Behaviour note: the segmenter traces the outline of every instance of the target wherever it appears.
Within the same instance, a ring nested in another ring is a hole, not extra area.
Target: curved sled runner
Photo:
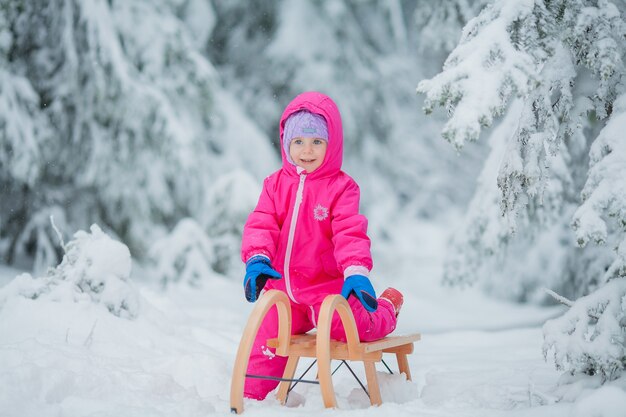
[[[340,295],[328,295],[321,306],[316,333],[291,336],[291,307],[286,294],[277,290],[269,290],[260,298],[252,312],[242,335],[233,370],[230,396],[231,412],[240,414],[243,410],[243,388],[246,375],[251,348],[259,328],[267,312],[276,304],[279,318],[278,338],[268,340],[267,346],[276,348],[276,355],[289,357],[278,388],[277,397],[284,405],[292,382],[312,382],[293,379],[300,357],[316,358],[318,366],[318,382],[320,386],[325,407],[334,409],[337,405],[332,381],[331,360],[352,361],[363,361],[367,382],[367,391],[372,405],[381,405],[382,401],[374,363],[382,361],[382,353],[391,353],[396,355],[399,371],[404,374],[409,381],[411,377],[407,356],[413,352],[414,342],[420,340],[420,333],[403,336],[390,336],[371,342],[360,342],[353,314],[346,299]],[[330,339],[331,320],[336,310],[345,329],[347,343]]]

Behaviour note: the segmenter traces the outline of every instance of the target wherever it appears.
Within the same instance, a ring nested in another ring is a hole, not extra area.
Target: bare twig
[[[90,347],[93,341],[93,336],[96,325],[98,320],[95,320],[95,321],[88,336],[87,337],[84,342],[83,345],[88,348]]]
[[[574,302],[570,300],[565,297],[560,295],[553,291],[547,288],[543,288],[544,291],[553,298],[560,303],[565,305],[571,308],[574,304]],[[587,313],[591,319],[599,320],[599,316],[596,315],[588,311],[587,312]]]
[[[543,288],[544,291],[553,298],[560,303],[569,307],[572,307],[574,304],[574,302],[558,294],[552,290],[547,288]]]
[[[53,229],[56,233],[58,237],[62,248],[65,254],[67,252],[63,237],[61,233],[55,223],[53,215],[50,215],[50,221]]]

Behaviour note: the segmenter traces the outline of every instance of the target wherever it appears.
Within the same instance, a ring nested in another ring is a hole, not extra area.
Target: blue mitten
[[[351,275],[345,279],[342,289],[341,295],[347,299],[353,293],[359,300],[368,312],[372,312],[376,311],[378,304],[375,292],[370,281],[366,276],[360,275]]]
[[[257,255],[249,259],[246,263],[246,272],[243,283],[245,295],[246,299],[250,302],[255,302],[268,279],[279,279],[283,277],[275,270],[272,267],[269,259],[263,256]]]

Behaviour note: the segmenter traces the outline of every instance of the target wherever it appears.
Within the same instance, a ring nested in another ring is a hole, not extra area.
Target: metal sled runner
[[[277,290],[269,290],[261,297],[252,312],[242,335],[232,374],[230,400],[231,412],[240,414],[243,410],[243,394],[245,377],[271,378],[262,376],[246,375],[251,348],[259,328],[267,312],[276,304],[279,320],[278,337],[267,341],[267,346],[276,348],[276,355],[289,357],[282,378],[275,378],[281,381],[278,388],[277,399],[284,404],[293,382],[319,383],[325,407],[334,409],[337,405],[332,381],[331,360],[351,361],[363,361],[367,383],[366,391],[372,405],[380,405],[382,401],[374,363],[382,361],[382,353],[391,353],[396,355],[399,372],[406,375],[407,380],[412,380],[407,355],[413,353],[414,343],[420,339],[420,333],[403,336],[391,336],[371,342],[360,342],[353,314],[347,301],[340,295],[328,295],[321,306],[316,334],[291,335],[291,306],[286,294]],[[316,358],[318,369],[318,381],[308,381],[301,379],[293,379],[300,357]],[[347,343],[330,339],[331,320],[336,310],[345,329]]]

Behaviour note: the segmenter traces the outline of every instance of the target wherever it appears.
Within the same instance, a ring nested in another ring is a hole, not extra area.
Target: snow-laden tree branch
[[[544,336],[543,352],[545,356],[553,354],[557,368],[572,373],[598,374],[605,380],[615,379],[620,375],[626,365],[626,279],[619,278],[613,280],[594,292],[577,300],[569,310],[561,317],[547,321],[543,328]]]
[[[446,275],[449,282],[473,281],[478,269],[492,256],[508,259],[505,248],[513,242],[530,250],[546,231],[570,222],[562,219],[570,217],[578,205],[580,188],[587,180],[586,161],[596,158],[588,152],[600,129],[615,114],[614,101],[623,89],[626,25],[624,18],[613,2],[607,0],[592,2],[580,0],[565,2],[531,0],[520,2],[499,0],[488,6],[466,26],[459,44],[451,53],[441,73],[420,83],[418,90],[426,94],[426,112],[439,105],[449,110],[450,118],[442,134],[458,148],[479,136],[484,126],[488,126],[509,107],[511,98],[517,96],[522,103],[511,117],[515,119],[506,132],[501,129],[490,132],[492,151],[500,154],[489,162],[491,177],[482,179],[471,205],[481,210],[470,209],[467,215],[467,225],[455,237],[455,249],[466,252],[461,258],[476,257],[473,261],[464,263],[472,268],[459,268],[458,256],[451,254],[457,266],[448,268]],[[591,170],[587,189],[593,188],[594,178],[605,174]],[[493,199],[493,188],[487,184],[497,179],[499,199]],[[485,207],[494,204],[499,205],[500,220],[493,210]],[[565,258],[585,258],[580,256],[565,254]],[[551,262],[562,262],[563,256],[558,256]],[[561,242],[567,235],[562,231]],[[587,211],[588,222],[592,219]]]
[[[581,129],[580,115],[591,108],[575,108],[574,87],[582,66],[586,67],[597,77],[599,85],[592,99],[596,115],[601,118],[606,117],[624,71],[623,65],[625,24],[616,6],[608,1],[600,1],[596,6],[582,0],[570,2],[516,1],[500,0],[487,7],[465,27],[459,44],[448,57],[442,72],[431,79],[420,82],[418,91],[426,94],[425,111],[430,113],[436,105],[445,108],[451,116],[441,134],[459,149],[469,140],[476,140],[484,127],[490,126],[495,118],[504,112],[512,96],[523,97],[525,105],[520,116],[520,126],[500,168],[498,182],[502,195],[502,213],[516,216],[527,204],[529,199],[537,198],[542,203],[543,194],[548,186],[549,170],[553,163],[551,156],[558,155],[560,144]]]
[[[496,0],[467,25],[460,43],[450,55],[441,73],[419,84],[418,91],[425,93],[427,113],[439,106],[447,110],[450,116],[442,135],[459,149],[469,140],[476,140],[484,129],[507,110],[507,115],[489,135],[491,151],[463,225],[454,236],[445,269],[445,281],[454,284],[466,284],[481,281],[490,292],[519,300],[546,299],[538,290],[548,286],[573,299],[594,292],[575,302],[568,313],[545,327],[546,347],[556,349],[557,366],[572,372],[599,372],[606,378],[613,378],[624,369],[624,284],[626,277],[626,144],[623,133],[626,129],[626,4],[621,0],[524,1]],[[508,104],[514,96],[518,105]]]
[[[437,105],[445,108],[451,116],[443,130],[443,137],[460,149],[467,140],[477,140],[482,127],[491,125],[495,117],[502,114],[513,95],[522,96],[528,93],[537,83],[537,70],[533,57],[528,53],[515,45],[509,33],[509,29],[513,23],[527,21],[531,15],[533,1],[514,2],[508,1],[499,1],[485,9],[465,26],[459,45],[451,52],[444,65],[443,71],[430,80],[424,80],[419,83],[417,91],[426,94],[425,111],[429,114]]]
[[[626,126],[626,94],[622,94],[613,104],[612,116],[591,147],[590,156],[590,168],[587,180],[582,192],[583,202],[574,214],[572,225],[576,233],[578,245],[584,246],[590,241],[599,244],[609,244],[616,253],[615,258],[605,273],[604,280],[619,277],[626,277],[626,142],[624,138],[624,130]]]

